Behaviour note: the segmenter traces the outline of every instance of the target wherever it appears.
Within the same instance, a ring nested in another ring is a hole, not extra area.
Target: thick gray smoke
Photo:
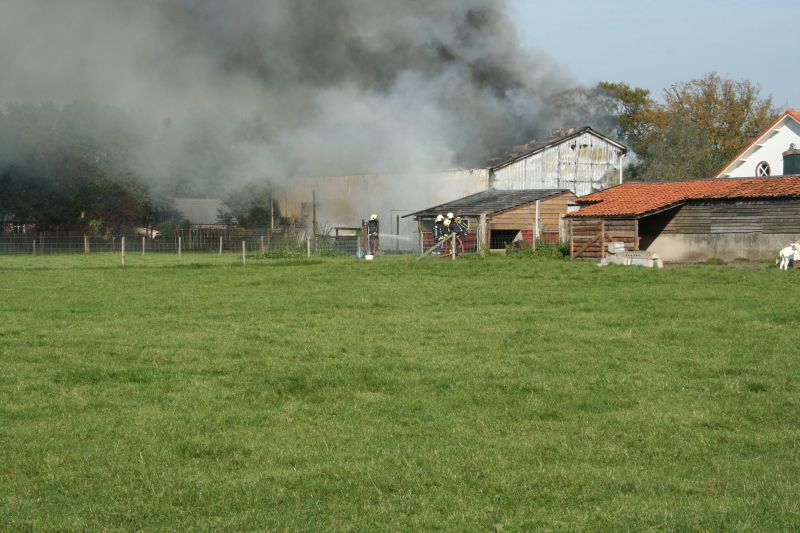
[[[521,48],[504,0],[241,0],[226,2],[215,0],[0,0],[0,103],[66,103],[81,99],[119,107],[139,116],[151,145],[139,155],[142,172],[154,179],[197,179],[208,185],[265,179],[278,180],[301,176],[439,169],[478,164],[495,151],[539,135],[557,123],[559,112],[547,104],[551,96],[566,88],[566,82],[550,62]]]

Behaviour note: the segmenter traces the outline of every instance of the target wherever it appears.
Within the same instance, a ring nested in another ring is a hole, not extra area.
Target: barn
[[[580,129],[569,129],[545,142],[528,144],[521,147],[517,147],[509,157],[489,168],[490,187],[506,190],[544,189],[569,190],[579,196],[588,194],[622,181],[623,162],[627,149],[622,145],[588,127]]]
[[[451,212],[468,220],[470,229],[465,246],[468,251],[484,250],[488,248],[497,251],[504,250],[508,244],[521,239],[531,242],[534,233],[542,240],[554,242],[567,238],[563,218],[568,210],[568,206],[576,201],[576,196],[569,190],[548,189],[530,190],[500,190],[490,189],[485,191],[409,214],[405,217],[413,217],[417,222],[421,250],[427,249],[434,244],[432,230],[437,215]]]
[[[658,254],[663,260],[677,262],[705,260],[713,256],[729,260],[737,258],[762,259],[774,257],[779,249],[800,238],[800,175],[766,178],[711,179],[677,182],[627,183],[576,199],[580,209],[568,214],[572,257],[600,258],[605,256],[608,242],[625,242],[625,250],[643,250]]]

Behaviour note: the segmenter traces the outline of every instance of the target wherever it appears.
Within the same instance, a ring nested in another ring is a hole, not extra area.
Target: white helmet
[[[373,214],[370,216],[370,220],[376,220],[378,219],[378,215],[377,214]]]
[[[443,221],[444,218],[443,215],[439,214],[436,218],[436,222],[440,222]]]
[[[451,223],[451,220],[449,219],[445,219],[444,221],[444,225],[447,227],[449,227]]]
[[[447,218],[452,220],[454,218],[454,214],[452,212],[448,212],[447,214]]]

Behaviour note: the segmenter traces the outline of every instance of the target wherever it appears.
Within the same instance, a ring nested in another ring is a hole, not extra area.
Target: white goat
[[[800,240],[784,248],[779,251],[779,257],[776,262],[781,270],[788,270],[789,265],[800,258]]]

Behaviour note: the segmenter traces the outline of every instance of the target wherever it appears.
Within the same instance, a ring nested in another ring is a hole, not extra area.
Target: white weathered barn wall
[[[497,189],[519,190],[524,189],[569,189],[578,196],[583,196],[617,183],[623,152],[620,148],[588,131],[578,136],[517,161],[494,171],[491,185]]]

